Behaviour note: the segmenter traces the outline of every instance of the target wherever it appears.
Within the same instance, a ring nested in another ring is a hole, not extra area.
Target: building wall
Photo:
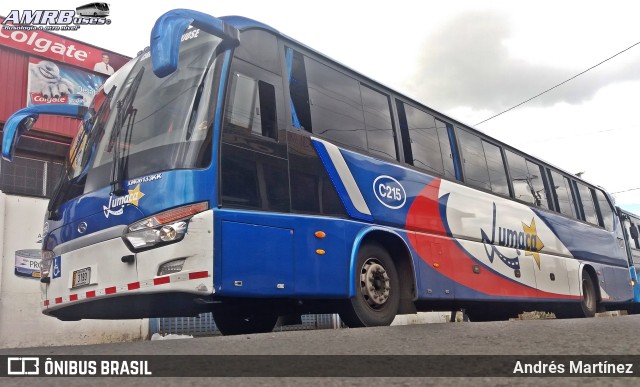
[[[0,122],[4,122],[16,111],[26,106],[28,96],[28,92],[27,88],[29,55],[25,53],[0,46],[0,85],[3,85],[4,94],[0,98]],[[74,136],[77,131],[80,120],[73,118],[47,115],[43,115],[37,121],[30,136],[35,137],[41,136],[36,132],[51,134],[66,137],[70,140]]]
[[[21,196],[7,195],[0,192],[0,249],[2,253],[2,259],[0,263],[0,348],[91,344],[147,339],[149,324],[147,319],[127,320],[84,320],[73,322],[65,322],[43,315],[40,308],[40,283],[38,279],[15,276],[15,250],[40,249],[39,239],[43,220],[48,200]]]

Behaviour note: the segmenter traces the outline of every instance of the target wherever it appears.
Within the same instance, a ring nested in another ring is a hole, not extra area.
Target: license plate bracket
[[[92,284],[91,283],[91,267],[85,268],[73,271],[72,276],[72,284],[71,289],[76,288]]]

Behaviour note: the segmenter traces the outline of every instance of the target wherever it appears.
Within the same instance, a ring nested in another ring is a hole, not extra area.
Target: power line
[[[636,187],[638,188],[634,188],[621,191],[611,193],[612,195],[615,194],[628,192],[638,190],[640,190],[640,187]]]
[[[587,69],[560,83],[520,103],[491,117],[488,118],[474,125],[477,126],[492,119],[497,117],[518,107],[564,84],[578,77],[621,54],[640,44],[640,42],[636,42],[636,43],[621,51],[610,57]]]

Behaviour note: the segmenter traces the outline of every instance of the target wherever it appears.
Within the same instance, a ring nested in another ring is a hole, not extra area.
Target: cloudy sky
[[[242,15],[261,21],[354,69],[464,122],[473,125],[526,100],[568,79],[639,42],[638,16],[640,12],[640,2],[611,0],[607,2],[561,1],[383,1],[327,0],[320,2],[246,0],[220,1],[165,1],[160,5],[149,6],[121,0],[111,0],[111,26],[86,26],[68,36],[131,56],[148,44],[150,29],[158,16],[172,8],[191,8],[217,16]],[[640,49],[638,45],[565,84],[522,106],[475,127],[488,134],[573,173],[584,172],[583,177],[615,194],[616,204],[640,214],[640,173],[635,172],[640,163],[639,141],[640,121]],[[10,0],[1,7],[0,14],[8,14],[10,9],[23,9],[26,3]],[[85,2],[62,0],[54,3],[61,9],[72,9]],[[50,1],[28,1],[30,9],[51,9]]]

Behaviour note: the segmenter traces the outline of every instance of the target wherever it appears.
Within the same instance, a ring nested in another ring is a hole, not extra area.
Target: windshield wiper
[[[124,96],[117,102],[117,114],[107,151],[113,151],[113,161],[111,173],[111,193],[120,196],[126,194],[123,185],[123,181],[126,177],[126,171],[128,163],[129,152],[128,151],[121,157],[122,146],[128,146],[131,139],[131,129],[134,123],[135,116],[137,113],[137,109],[133,109],[133,103],[142,79],[145,68],[141,67]],[[121,142],[121,131],[126,121],[127,127],[125,134],[125,142]]]

